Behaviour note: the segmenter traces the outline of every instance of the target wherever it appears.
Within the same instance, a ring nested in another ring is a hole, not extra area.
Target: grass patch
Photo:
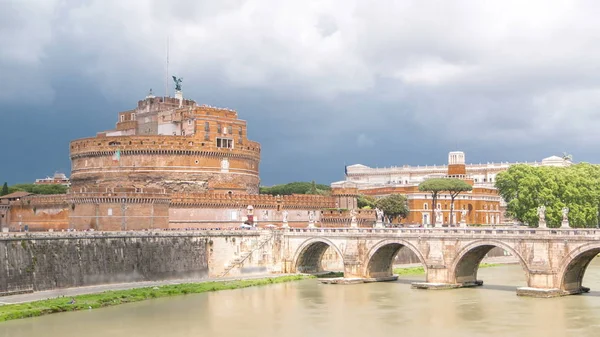
[[[405,275],[421,275],[425,274],[425,272],[424,267],[418,266],[420,267],[416,267],[394,268],[393,270],[393,274],[400,275],[400,276]],[[485,268],[498,266],[501,264],[487,263],[481,263],[478,268]]]
[[[53,313],[100,308],[110,306],[141,301],[149,299],[189,294],[195,294],[213,291],[237,289],[255,286],[261,286],[300,280],[307,279],[312,277],[308,275],[290,275],[279,277],[249,280],[229,281],[221,281],[197,283],[192,283],[141,288],[127,290],[109,291],[101,293],[57,298],[26,303],[18,304],[12,304],[0,306],[0,322],[17,319],[40,316]],[[72,298],[76,299],[74,304],[69,304]]]

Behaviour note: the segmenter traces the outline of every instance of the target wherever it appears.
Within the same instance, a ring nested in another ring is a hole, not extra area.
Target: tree
[[[446,181],[449,179],[443,178],[432,178],[426,180],[419,184],[418,188],[420,192],[421,191],[430,192],[432,197],[432,207],[430,207],[434,210],[432,213],[432,221],[435,225],[436,221],[436,212],[435,214],[436,204],[439,193],[447,190],[447,186]]]
[[[310,190],[305,194],[313,194],[311,195],[317,194],[317,189],[315,181],[313,180],[311,183]]]
[[[9,192],[7,182],[4,182],[3,187],[2,185],[2,190],[0,192],[0,196],[3,196],[9,194]]]
[[[454,203],[455,199],[461,192],[470,191],[472,190],[472,186],[464,181],[459,179],[453,178],[447,178],[445,183],[447,187],[446,191],[448,191],[450,195],[451,199],[450,218],[450,225],[454,224],[453,223]]]
[[[67,193],[68,187],[63,185],[55,184],[42,185],[30,184],[17,184],[9,187],[8,189],[10,193],[18,191],[24,191],[35,194],[63,194]]]
[[[357,204],[358,208],[363,209],[373,209],[376,205],[376,201],[377,201],[374,197],[366,195],[359,195],[357,199]]]
[[[562,207],[569,207],[568,217],[571,227],[596,227],[598,223],[598,213],[600,202],[600,166],[581,163],[567,167],[533,167],[525,165],[513,165],[508,170],[497,175],[496,184],[499,193],[507,203],[507,215],[530,226],[534,226],[538,224],[537,208],[542,205],[546,207],[546,220],[549,227],[560,227],[562,219]]]
[[[402,195],[398,194],[393,194],[377,200],[376,202],[376,206],[383,211],[386,217],[388,217],[389,221],[392,222],[392,220],[399,216],[403,218],[407,217],[409,213],[409,210],[406,197]]]
[[[317,184],[313,182],[292,182],[292,183],[276,185],[270,187],[260,186],[260,194],[280,195],[303,194],[329,195],[331,189],[329,186],[321,184]]]

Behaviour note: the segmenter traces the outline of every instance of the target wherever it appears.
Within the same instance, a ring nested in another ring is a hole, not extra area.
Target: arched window
[[[437,209],[441,209],[441,203],[437,203],[436,207]]]
[[[428,208],[428,203],[424,203],[423,206],[423,207],[426,211]]]

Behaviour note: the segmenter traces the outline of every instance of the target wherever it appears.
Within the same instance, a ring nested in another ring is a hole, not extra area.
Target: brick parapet
[[[229,207],[246,207],[251,204],[255,209],[266,208],[264,209],[272,208],[291,209],[322,209],[335,207],[335,198],[325,196],[303,195],[297,195],[275,196],[267,195],[229,194],[207,193],[185,194],[178,193],[171,196],[171,204],[178,207],[214,207],[218,208]]]
[[[258,161],[260,160],[260,143],[252,141],[246,141],[243,145],[239,145],[232,149],[216,147],[212,142],[205,142],[194,136],[175,136],[153,135],[147,135],[143,136],[125,136],[97,137],[85,138],[71,141],[70,148],[71,160],[86,157],[112,156],[118,149],[122,155],[187,155],[191,156],[243,158]]]
[[[141,193],[119,192],[114,193],[76,193],[69,196],[68,201],[75,204],[84,204],[111,203],[116,204],[120,203],[133,204],[169,204],[171,200],[168,194],[160,193]]]
[[[26,205],[31,206],[42,205],[46,206],[47,205],[65,205],[68,201],[68,194],[57,194],[55,195],[38,195],[26,196],[17,201],[13,201],[9,204],[14,205]]]
[[[351,221],[352,217],[349,210],[325,210],[321,212],[321,216],[320,220],[323,227],[348,227],[351,225]],[[372,227],[372,226],[376,219],[376,215],[374,210],[360,209],[356,211],[356,219],[359,227]]]

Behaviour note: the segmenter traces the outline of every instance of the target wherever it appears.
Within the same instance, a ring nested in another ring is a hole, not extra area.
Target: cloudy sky
[[[600,30],[598,1],[529,1],[329,0],[216,0],[0,0],[0,181],[29,182],[60,170],[69,173],[68,141],[114,127],[118,111],[130,109],[151,89],[163,94],[166,39],[170,40],[170,73],[184,78],[183,94],[203,104],[233,108],[249,123],[249,137],[262,143],[261,179],[265,185],[310,179],[325,183],[343,179],[344,165],[358,163],[376,167],[410,164],[445,164],[448,150],[465,150],[468,162],[531,161],[568,151],[576,161],[600,162]]]

